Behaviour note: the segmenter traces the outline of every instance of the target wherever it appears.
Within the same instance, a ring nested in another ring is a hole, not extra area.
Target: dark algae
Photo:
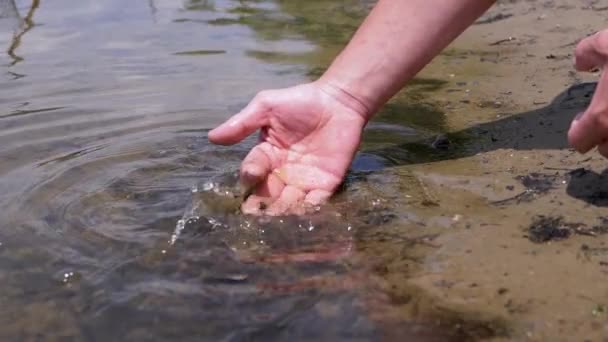
[[[527,234],[526,236],[531,242],[539,243],[563,240],[568,238],[575,234],[594,237],[608,233],[608,220],[603,217],[599,217],[599,224],[591,226],[582,223],[568,222],[562,217],[552,217],[540,215],[534,220],[526,230]]]
[[[557,240],[562,240],[568,238],[572,233],[571,228],[572,224],[565,223],[562,218],[555,218],[540,216],[527,228],[527,236],[529,240],[535,243],[542,243]]]

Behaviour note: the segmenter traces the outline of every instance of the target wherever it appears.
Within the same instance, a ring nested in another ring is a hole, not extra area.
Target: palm
[[[270,91],[257,96],[244,110],[229,121],[210,133],[211,141],[222,144],[236,143],[260,128],[260,141],[244,160],[241,169],[241,177],[244,182],[257,185],[253,194],[243,206],[244,212],[257,213],[262,210],[269,214],[301,213],[307,205],[314,205],[322,203],[330,197],[342,180],[352,160],[360,141],[361,131],[365,123],[363,117],[313,84],[309,84],[282,90]]]

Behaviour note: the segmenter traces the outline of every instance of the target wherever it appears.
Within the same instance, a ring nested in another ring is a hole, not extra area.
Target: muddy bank
[[[495,334],[496,339],[519,340],[601,340],[608,332],[604,313],[606,269],[604,246],[608,241],[604,233],[606,161],[595,151],[581,156],[567,147],[566,134],[571,119],[589,103],[598,74],[577,74],[572,67],[573,48],[579,39],[605,26],[605,10],[598,2],[562,1],[501,1],[420,74],[421,78],[436,79],[445,82],[422,101],[442,114],[443,125],[437,133],[444,133],[450,142],[441,153],[430,153],[420,158],[412,158],[411,150],[418,145],[410,143],[395,144],[374,150],[380,155],[399,156],[391,159],[394,169],[416,175],[436,200],[436,206],[416,210],[430,230],[439,229],[432,246],[418,260],[416,271],[408,264],[387,257],[380,273],[391,285],[391,293],[397,298],[411,297],[413,287],[436,299],[432,306],[508,322],[507,335]],[[421,304],[413,299],[402,304],[406,317]],[[398,98],[391,102],[398,107]]]

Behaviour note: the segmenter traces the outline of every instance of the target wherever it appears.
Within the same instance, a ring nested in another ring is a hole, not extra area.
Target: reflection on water
[[[35,12],[39,5],[39,0],[33,0],[26,14],[23,18],[19,18],[19,14],[14,1],[4,1],[8,3],[2,6],[7,8],[7,17],[11,17],[18,18],[21,22],[21,27],[17,30],[7,51],[8,55],[13,59],[11,66],[23,60],[23,58],[17,55],[15,51],[20,46],[22,37],[30,30],[34,27],[33,16]]]
[[[403,179],[387,173],[368,178],[368,171],[381,170],[387,162],[382,155],[363,155],[356,161],[350,181],[333,205],[307,217],[246,218],[216,197],[197,198],[191,187],[234,171],[256,138],[226,149],[207,144],[206,132],[243,106],[257,90],[296,84],[323,68],[356,27],[366,7],[360,1],[276,1],[196,0],[189,1],[147,0],[20,1],[0,0],[0,45],[4,47],[0,77],[0,209],[0,337],[4,340],[45,338],[89,340],[143,339],[218,340],[309,338],[325,337],[334,340],[375,337],[394,330],[403,336],[436,339],[465,335],[434,329],[435,323],[404,324],[398,320],[378,321],[370,312],[383,312],[390,306],[369,270],[373,263],[365,253],[357,252],[357,242],[363,235],[368,243],[385,241],[373,233],[380,228],[419,227],[418,219],[394,208],[404,203],[383,204],[382,198],[396,198],[401,190],[392,188]],[[368,129],[367,143],[371,145],[420,138],[422,129],[435,130],[442,120],[413,122],[416,130],[389,111]],[[448,318],[439,325],[451,324]]]

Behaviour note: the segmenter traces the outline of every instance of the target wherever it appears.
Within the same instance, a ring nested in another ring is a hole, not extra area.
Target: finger
[[[598,145],[598,152],[603,156],[606,158],[608,158],[608,140],[604,140],[601,144]]]
[[[268,124],[267,111],[261,100],[254,99],[240,112],[218,127],[209,132],[209,140],[213,143],[223,145],[229,145],[237,143],[241,141],[253,133],[258,129]]]
[[[571,146],[581,153],[586,153],[595,146],[601,143],[608,134],[608,128],[605,123],[608,122],[608,98],[604,95],[608,94],[608,73],[603,72],[594,95],[588,108],[583,114],[579,114],[573,121],[568,132],[568,139]]]
[[[273,202],[272,198],[257,195],[253,194],[254,195],[249,196],[247,200],[242,204],[241,209],[242,212],[247,215],[254,215],[258,216],[263,214],[266,210]]]
[[[242,204],[241,209],[245,214],[259,215],[264,213],[264,212],[275,200],[279,198],[285,187],[285,185],[275,174],[270,174],[265,180],[258,185],[253,194],[248,197],[246,201]]]
[[[293,186],[287,185],[283,190],[281,194],[268,208],[265,214],[273,216],[283,215],[290,214],[294,214],[299,215],[304,213],[304,209],[302,205],[306,194],[304,191]]]
[[[313,190],[308,193],[303,201],[308,205],[316,206],[320,205],[325,204],[332,195],[332,192],[326,190],[322,190],[318,189],[317,190]]]
[[[263,197],[267,197],[272,199],[276,199],[280,196],[282,192],[285,187],[285,185],[280,178],[273,174],[270,174],[264,181],[259,184],[253,193],[255,195]]]
[[[602,139],[597,131],[595,125],[590,118],[592,115],[585,113],[579,113],[575,119],[572,122],[568,132],[568,139],[570,146],[580,153],[586,153],[595,146]]]
[[[274,148],[268,143],[263,142],[252,149],[242,162],[240,170],[240,178],[242,183],[247,187],[254,186],[266,179],[271,172],[274,163],[273,159],[275,154],[272,149]]]
[[[580,41],[575,50],[575,68],[579,71],[589,71],[599,67],[602,67],[606,60],[606,53],[608,49],[608,31],[602,31]]]

